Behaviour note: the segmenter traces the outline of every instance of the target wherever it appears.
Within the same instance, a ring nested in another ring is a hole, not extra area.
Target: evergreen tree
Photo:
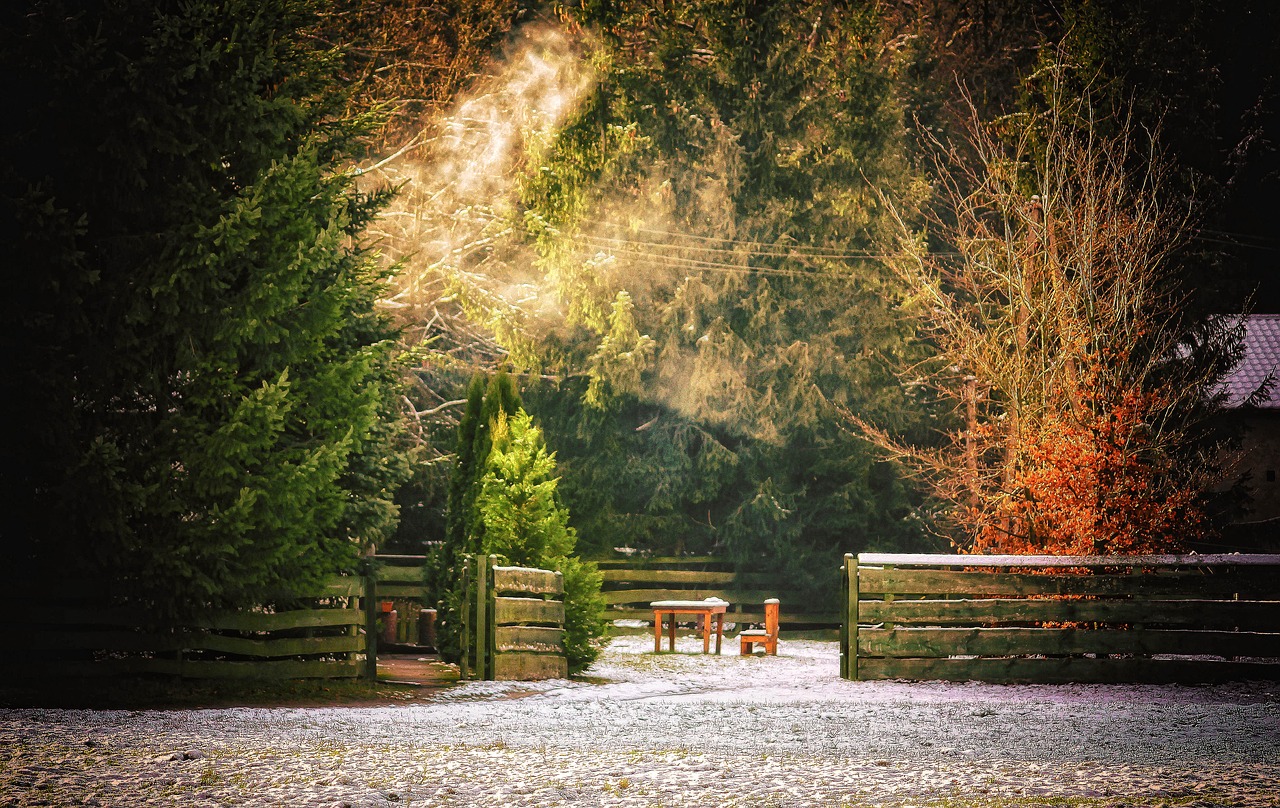
[[[565,496],[591,553],[622,543],[646,549],[727,553],[747,568],[777,570],[781,585],[801,586],[817,597],[835,597],[831,559],[848,550],[920,546],[923,538],[909,493],[858,438],[839,428],[836,406],[881,413],[908,431],[919,426],[890,366],[916,348],[893,308],[902,291],[876,258],[888,222],[878,193],[909,200],[921,193],[907,161],[892,65],[884,60],[879,20],[871,5],[697,2],[654,9],[650,3],[620,3],[577,10],[578,20],[603,29],[602,75],[594,95],[569,124],[532,156],[520,196],[527,234],[539,250],[538,264],[570,327],[552,329],[527,318],[532,350],[509,340],[518,361],[566,381],[530,391],[562,463]]]
[[[600,592],[602,579],[594,564],[575,558],[576,532],[569,524],[569,513],[558,497],[555,457],[547,452],[541,432],[522,409],[510,418],[500,409],[491,424],[493,445],[485,463],[475,500],[476,529],[483,532],[479,553],[484,556],[495,554],[508,564],[558,570],[564,575],[566,621],[565,648],[571,674],[580,671],[596,658],[604,630],[603,601]]]
[[[428,562],[427,581],[441,597],[438,642],[441,655],[455,661],[461,653],[462,610],[465,602],[463,574],[466,558],[482,552],[484,525],[477,512],[476,499],[492,446],[492,426],[495,421],[515,415],[521,408],[520,396],[509,373],[500,369],[487,383],[483,374],[474,376],[469,387],[465,411],[458,428],[454,467],[450,481],[446,534],[442,545],[434,550]]]
[[[566,648],[571,671],[577,672],[594,660],[604,626],[599,574],[592,565],[575,558],[577,536],[568,521],[569,513],[558,496],[555,457],[547,452],[542,434],[523,409],[514,381],[504,369],[487,381],[480,374],[472,379],[465,412],[459,426],[456,459],[450,490],[450,513],[446,540],[432,557],[430,579],[442,597],[438,642],[441,654],[453,661],[461,657],[461,628],[466,608],[464,570],[468,557],[497,555],[510,564],[560,570],[564,575],[566,591]]]
[[[396,524],[392,493],[405,471],[395,447],[399,375],[393,361],[394,333],[374,307],[384,282],[360,235],[383,198],[355,193],[341,167],[369,126],[345,115],[346,97],[334,80],[337,61],[309,36],[313,8],[300,1],[76,4],[72,2],[10,3],[0,13],[0,71],[13,124],[0,133],[0,201],[9,268],[3,314],[4,399],[17,413],[5,439],[0,481],[19,510],[3,527],[3,547],[26,563],[77,564],[163,614],[256,602],[354,564],[362,543],[379,541]]]

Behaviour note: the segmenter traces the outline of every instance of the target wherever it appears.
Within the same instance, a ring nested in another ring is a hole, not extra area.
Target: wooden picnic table
[[[664,616],[670,615],[668,634],[669,640],[669,650],[674,651],[677,615],[688,614],[700,616],[703,633],[703,654],[708,653],[710,649],[711,623],[714,616],[715,628],[715,654],[720,655],[723,627],[723,617],[729,603],[717,598],[709,598],[702,601],[692,601],[672,600],[651,602],[651,606],[654,610],[654,625],[655,653],[660,653]]]

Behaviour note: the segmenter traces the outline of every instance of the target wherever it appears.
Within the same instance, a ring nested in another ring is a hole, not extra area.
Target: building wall
[[[1249,522],[1263,521],[1280,517],[1280,412],[1269,412],[1263,411],[1240,416],[1246,428],[1238,474],[1250,473],[1248,484],[1249,492],[1252,496],[1249,511],[1240,521]]]

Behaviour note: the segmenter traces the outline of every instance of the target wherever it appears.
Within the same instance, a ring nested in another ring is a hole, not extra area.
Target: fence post
[[[465,680],[469,678],[469,657],[472,649],[470,607],[472,598],[471,589],[471,556],[466,555],[462,568],[462,597],[458,609],[461,622],[459,643],[461,651],[459,660],[460,674],[460,679]]]
[[[377,674],[377,646],[376,571],[370,567],[365,570],[364,579],[364,600],[365,644],[365,661],[364,678],[376,682]]]
[[[851,553],[845,555],[845,568],[844,575],[846,579],[845,596],[844,632],[845,646],[843,660],[843,672],[844,678],[857,681],[858,677],[858,602],[859,598],[858,561],[856,556]]]
[[[488,595],[485,601],[487,620],[487,633],[485,637],[485,653],[488,660],[487,664],[488,680],[496,679],[497,628],[496,611],[496,584],[494,569],[498,564],[498,557],[494,555],[489,555],[486,560],[485,575],[488,581]]]
[[[474,636],[474,645],[476,650],[475,669],[476,679],[489,680],[492,674],[488,659],[489,632],[487,607],[489,596],[488,589],[489,581],[487,556],[476,554],[475,558],[476,572],[476,622]]]

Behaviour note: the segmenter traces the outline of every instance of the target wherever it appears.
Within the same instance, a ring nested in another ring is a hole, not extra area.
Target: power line
[[[668,255],[657,255],[643,250],[626,248],[613,248],[612,253],[648,259],[651,263],[673,269],[682,269],[700,271],[716,271],[730,273],[769,275],[823,279],[852,279],[853,276],[822,273],[812,271],[783,269],[779,268],[732,264]]]
[[[803,253],[781,249],[777,251],[747,249],[749,250],[672,244],[668,242],[616,238],[583,233],[575,237],[607,244],[616,244],[639,248],[673,251],[683,251],[778,258],[846,260],[855,259],[871,259],[884,260],[892,256],[881,253],[860,252],[846,253]]]
[[[818,245],[791,245],[740,240],[731,238],[706,236],[648,227],[635,227],[612,222],[588,219],[582,219],[583,222],[609,228],[654,234],[667,237],[753,248],[750,252],[757,254],[786,257],[796,254],[802,254],[808,257],[827,257],[834,258],[867,257],[874,258],[883,256],[869,251],[836,251],[834,247]],[[732,249],[712,247],[690,248],[713,251],[736,252]],[[665,242],[637,242],[638,243],[676,247]]]

